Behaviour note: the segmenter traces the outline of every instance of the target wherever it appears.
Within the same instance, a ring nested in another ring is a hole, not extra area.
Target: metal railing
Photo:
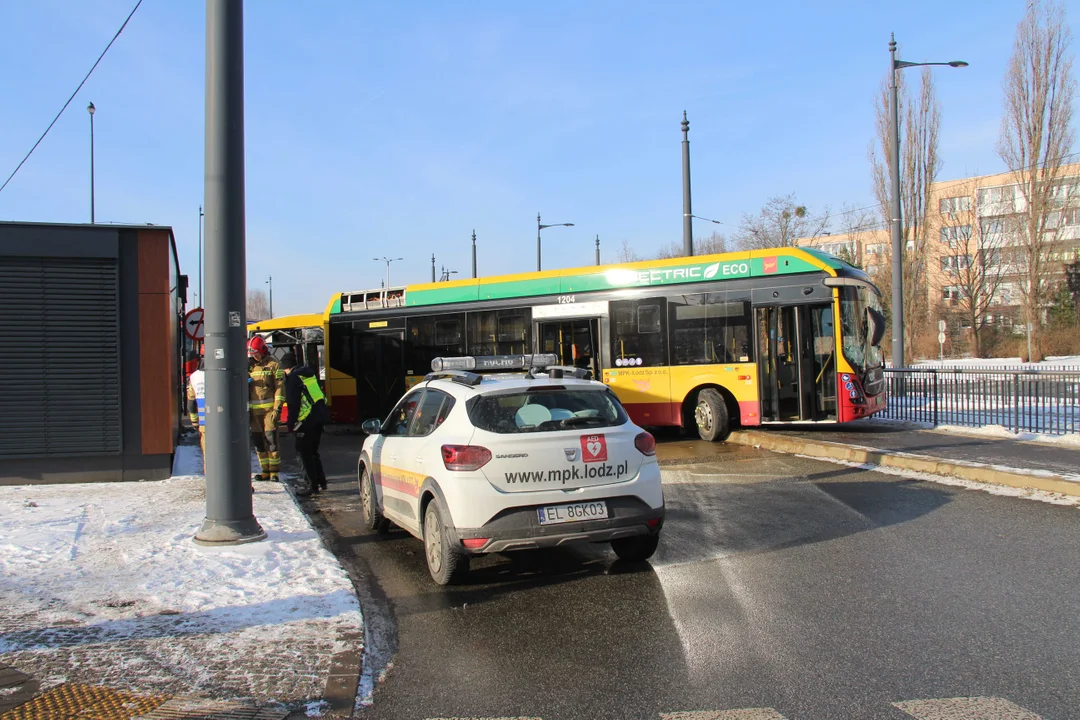
[[[954,425],[974,427],[997,425],[1012,431],[1060,435],[1080,432],[1080,369],[1066,371],[1035,369],[908,368],[899,369],[885,368],[888,405],[882,417],[940,425]]]

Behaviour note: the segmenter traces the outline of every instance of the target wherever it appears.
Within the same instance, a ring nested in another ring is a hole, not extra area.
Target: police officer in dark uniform
[[[315,372],[307,365],[297,367],[295,354],[289,351],[280,359],[279,364],[285,374],[285,403],[287,407],[287,428],[295,433],[297,454],[300,458],[308,484],[296,492],[300,496],[308,496],[327,489],[327,481],[319,453],[319,447],[324,426],[328,419],[328,409]]]

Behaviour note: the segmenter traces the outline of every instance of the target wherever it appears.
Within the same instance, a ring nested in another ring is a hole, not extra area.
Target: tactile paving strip
[[[180,696],[169,700],[136,720],[282,720],[289,714],[288,710],[270,707],[261,707],[235,701],[219,701]]]
[[[0,715],[0,720],[126,720],[151,712],[169,699],[163,696],[142,696],[95,686],[71,684],[63,684],[19,706]]]

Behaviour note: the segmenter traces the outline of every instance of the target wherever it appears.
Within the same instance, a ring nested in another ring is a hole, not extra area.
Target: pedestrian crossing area
[[[911,700],[891,703],[892,708],[898,711],[882,717],[900,718],[905,716],[919,720],[1043,720],[1042,716],[1026,709],[1006,699],[994,697],[957,697],[953,698]],[[743,709],[678,711],[659,714],[658,720],[797,720],[789,718],[772,708],[745,708]],[[544,720],[535,716],[467,717],[450,717],[428,718],[425,720]]]

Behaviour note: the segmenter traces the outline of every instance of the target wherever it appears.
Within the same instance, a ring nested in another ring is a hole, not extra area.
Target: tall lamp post
[[[269,309],[270,319],[273,319],[274,316],[273,311],[273,306],[272,283],[272,276],[268,276],[268,280],[267,283],[269,287]]]
[[[688,257],[693,256],[692,223],[690,170],[690,154],[688,134],[689,126],[686,112],[684,109],[684,117],[681,124],[683,136],[682,146],[683,186],[683,254]]]
[[[389,292],[390,284],[390,266],[392,262],[404,260],[401,258],[391,258],[384,257],[380,258],[374,258],[375,261],[380,262],[386,262],[386,276],[385,287],[388,293]],[[434,255],[433,257],[433,268],[434,266]]]
[[[94,114],[96,110],[94,105],[91,101],[87,107],[90,118],[90,169],[91,179],[90,188],[91,210],[91,224],[95,224],[95,197],[94,158]]]
[[[896,36],[892,33],[889,45],[890,55],[889,95],[890,101],[889,124],[889,135],[891,142],[891,206],[892,284],[892,326],[893,330],[892,347],[892,364],[894,368],[900,368],[905,366],[903,299],[903,249],[901,204],[900,191],[900,140],[899,133],[897,71],[908,67],[929,66],[946,66],[959,68],[968,66],[967,62],[957,60],[946,62],[910,62],[896,59]]]
[[[199,284],[199,303],[201,307],[205,307],[203,292],[203,220],[204,214],[202,204],[199,208],[198,233],[199,253],[199,263],[198,272],[199,276],[198,280]]]
[[[541,271],[541,230],[552,227],[573,227],[574,223],[541,224],[541,216],[538,212],[537,219],[538,226],[537,235],[537,271]]]

